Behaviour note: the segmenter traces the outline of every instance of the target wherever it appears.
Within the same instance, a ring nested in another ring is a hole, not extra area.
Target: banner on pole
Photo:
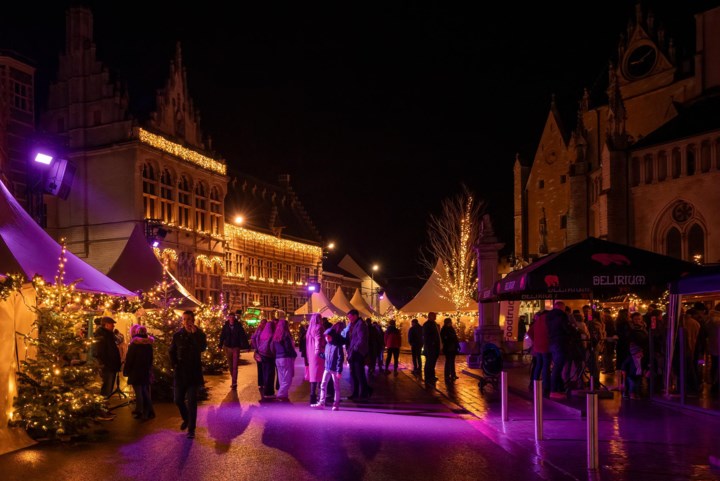
[[[503,326],[503,339],[506,341],[515,341],[518,334],[518,312],[519,302],[515,301],[500,301],[500,322]]]

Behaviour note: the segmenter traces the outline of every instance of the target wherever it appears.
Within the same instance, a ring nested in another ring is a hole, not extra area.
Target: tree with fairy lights
[[[88,318],[83,309],[84,305],[93,303],[75,291],[75,283],[64,284],[66,247],[63,242],[55,284],[48,284],[38,275],[31,281],[36,291],[36,305],[30,307],[37,316],[30,333],[22,333],[26,346],[35,348],[36,355],[21,362],[18,374],[18,394],[15,400],[12,425],[24,427],[32,437],[39,438],[61,439],[78,434],[91,423],[95,417],[105,412],[105,401],[98,391],[99,386],[95,362],[85,360],[92,341],[83,336],[83,327],[87,325]]]
[[[461,194],[443,201],[441,214],[431,215],[428,224],[428,242],[421,252],[421,263],[438,277],[441,290],[440,296],[453,304],[458,312],[467,305],[468,299],[474,299],[477,292],[476,256],[474,249],[480,239],[480,228],[482,215],[486,210],[486,203],[478,198],[463,185]],[[458,315],[456,326],[461,337],[465,337],[461,328]],[[445,269],[437,269],[441,260]]]
[[[220,337],[225,320],[225,314],[226,306],[224,306],[221,299],[220,304],[205,304],[199,307],[196,311],[196,323],[206,335],[208,348],[202,354],[201,358],[204,372],[211,374],[219,373],[227,369],[227,359],[225,354],[222,350],[218,349]]]

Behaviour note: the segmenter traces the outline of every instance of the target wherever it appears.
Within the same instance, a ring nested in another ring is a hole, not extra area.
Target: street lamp
[[[378,306],[376,305],[375,292],[374,273],[379,270],[379,265],[377,264],[373,264],[371,270],[371,289],[370,293],[371,299],[371,307],[376,311],[378,311]]]

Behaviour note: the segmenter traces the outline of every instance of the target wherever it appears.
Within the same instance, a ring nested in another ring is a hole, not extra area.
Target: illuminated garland
[[[175,262],[178,260],[178,253],[174,249],[168,248],[162,250],[157,247],[153,247],[153,251],[155,255],[158,259],[162,261],[166,258]]]
[[[471,230],[474,226],[472,217],[474,197],[469,195],[465,204],[459,227],[459,245],[452,247],[453,257],[449,259],[444,259],[445,272],[434,272],[440,280],[440,286],[443,291],[440,297],[453,303],[458,310],[465,306],[477,289],[477,283],[475,279],[475,257],[470,243],[471,235]]]
[[[209,231],[203,230],[197,230],[174,223],[165,221],[161,221],[157,224],[169,227],[169,228],[186,232],[194,233],[211,238],[217,240],[224,241],[226,237],[221,234],[216,234]]]
[[[87,338],[87,326],[94,314],[87,312],[88,307],[98,307],[112,304],[108,296],[88,295],[75,291],[75,283],[65,284],[66,248],[64,238],[54,285],[48,284],[39,276],[32,278],[36,294],[36,306],[28,306],[37,316],[30,333],[20,333],[25,344],[26,354],[17,371],[18,389],[9,425],[24,427],[32,437],[67,440],[89,426],[94,418],[106,410],[104,398],[98,393],[99,385],[95,360],[88,353],[93,341]],[[35,354],[33,358],[27,357],[28,347],[34,347]]]
[[[245,241],[256,242],[280,250],[297,252],[314,256],[319,259],[322,255],[322,249],[321,247],[280,238],[229,224],[225,224],[225,235],[229,240],[236,238]]]
[[[20,275],[12,274],[8,274],[6,278],[0,281],[0,300],[6,300],[11,294],[15,292],[19,292],[24,281],[24,277]]]
[[[149,132],[141,128],[138,130],[140,141],[153,147],[189,162],[207,170],[218,173],[226,176],[227,168],[225,164],[187,148],[179,144],[170,141],[158,135]]]
[[[206,267],[210,268],[215,264],[219,265],[221,269],[225,270],[225,265],[224,260],[219,257],[215,256],[209,258],[205,255],[201,254],[196,257],[196,261],[202,263]]]

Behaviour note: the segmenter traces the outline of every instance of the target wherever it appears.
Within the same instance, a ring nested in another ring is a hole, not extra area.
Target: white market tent
[[[62,247],[49,236],[23,209],[0,181],[0,274],[22,274],[29,282],[35,274],[40,274],[48,282],[53,282],[56,275]],[[16,386],[15,374],[20,354],[17,350],[16,333],[29,333],[36,314],[27,307],[35,304],[35,291],[28,281],[23,287],[20,293],[13,293],[4,301],[0,301],[0,454],[24,447],[33,443],[22,429],[8,428]],[[80,291],[130,297],[135,295],[71,253],[66,251],[65,282],[77,281],[76,288]]]
[[[457,312],[458,310],[452,302],[442,297],[443,291],[441,286],[439,273],[444,272],[445,268],[442,260],[439,260],[434,271],[420,290],[412,300],[400,309],[401,313],[406,315],[421,314],[430,312],[443,313],[450,313]],[[478,303],[469,298],[463,307],[459,311],[464,312],[478,312]]]
[[[354,308],[358,310],[359,314],[364,318],[372,317],[378,315],[367,303],[360,293],[360,289],[356,289],[354,294],[350,301],[350,303]]]
[[[306,303],[295,311],[294,314],[298,315],[318,313],[323,317],[343,316],[344,314],[341,309],[339,309],[330,302],[324,294],[320,291],[312,294]]]
[[[332,298],[331,303],[339,309],[345,312],[345,314],[354,308],[347,298],[343,292],[341,288],[338,288]]]
[[[379,304],[378,308],[381,315],[385,315],[397,309],[390,301],[388,298],[387,294],[379,300]]]

